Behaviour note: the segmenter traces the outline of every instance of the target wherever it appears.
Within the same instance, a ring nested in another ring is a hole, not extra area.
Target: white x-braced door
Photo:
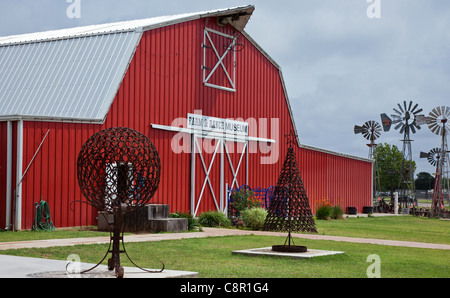
[[[226,213],[227,209],[227,201],[225,191],[226,183],[232,187],[239,187],[241,183],[248,183],[248,142],[239,142],[223,138],[209,138],[193,134],[192,136],[191,159],[191,212],[195,217],[201,212],[213,210],[218,210]]]

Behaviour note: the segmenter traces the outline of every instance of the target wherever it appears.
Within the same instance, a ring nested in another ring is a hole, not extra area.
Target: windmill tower
[[[413,105],[411,100],[408,105],[404,100],[403,105],[397,104],[398,109],[394,107],[395,114],[391,114],[392,120],[385,114],[381,115],[384,130],[389,132],[391,125],[395,125],[394,129],[399,131],[399,133],[403,135],[403,140],[401,140],[403,144],[402,149],[402,153],[403,157],[400,172],[399,191],[400,189],[399,198],[408,206],[407,196],[415,197],[414,176],[414,171],[412,161],[411,133],[414,134],[422,128],[419,126],[415,119],[424,115],[419,115],[424,109],[418,109],[418,104]]]
[[[375,142],[381,135],[382,129],[381,125],[375,121],[368,121],[362,126],[355,125],[354,130],[354,134],[362,134],[364,138],[370,141],[370,143],[366,145],[369,147],[369,159],[375,160],[373,168],[373,197],[376,197],[376,193],[381,190],[376,154],[376,148],[377,144]]]
[[[435,186],[434,187],[433,197],[431,209],[431,216],[439,217],[445,210],[445,199],[446,195],[445,192],[447,192],[447,200],[449,199],[448,195],[449,189],[448,191],[449,165],[449,153],[448,149],[447,136],[450,132],[450,107],[440,106],[432,110],[427,118],[428,127],[432,132],[441,137],[441,145],[440,149],[434,149],[434,154],[428,157],[430,162],[430,157],[436,166]]]

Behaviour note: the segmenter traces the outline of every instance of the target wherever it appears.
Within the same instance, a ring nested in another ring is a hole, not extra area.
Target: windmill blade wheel
[[[374,121],[367,121],[361,128],[361,132],[366,139],[371,141],[375,141],[377,139],[381,136],[382,127],[378,122]]]
[[[450,107],[440,106],[434,108],[429,114],[431,120],[430,121],[428,125],[428,126],[432,133],[436,134],[437,135],[444,135],[444,132],[450,132]]]

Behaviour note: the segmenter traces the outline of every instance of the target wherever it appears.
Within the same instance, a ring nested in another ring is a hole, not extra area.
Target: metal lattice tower
[[[373,197],[376,197],[377,192],[381,190],[378,167],[377,159],[376,154],[376,148],[377,144],[375,142],[381,135],[382,129],[381,125],[375,121],[368,121],[362,126],[355,125],[354,130],[354,134],[362,134],[364,138],[370,141],[370,143],[366,145],[369,147],[369,153],[368,158],[374,160],[373,173]]]
[[[412,100],[408,103],[404,100],[403,105],[397,104],[397,108],[393,108],[395,114],[391,114],[392,120],[386,114],[382,114],[381,117],[383,125],[385,131],[389,131],[391,125],[395,125],[394,129],[399,131],[399,133],[403,135],[402,145],[402,153],[403,157],[400,170],[399,193],[399,198],[404,202],[406,207],[410,204],[407,199],[409,195],[414,199],[415,195],[414,174],[414,170],[412,160],[412,145],[411,133],[414,134],[421,128],[416,119],[424,115],[419,115],[424,109],[418,109],[418,104],[413,105]]]
[[[448,149],[447,136],[450,132],[450,107],[440,106],[432,110],[429,114],[427,123],[431,132],[441,137],[441,146],[439,150],[435,150],[437,154],[435,158],[436,162],[436,174],[431,211],[431,216],[439,217],[445,210],[445,190],[447,193],[447,201],[449,200],[448,193],[448,181],[447,183],[449,176],[449,153]],[[445,189],[447,185],[447,190]]]

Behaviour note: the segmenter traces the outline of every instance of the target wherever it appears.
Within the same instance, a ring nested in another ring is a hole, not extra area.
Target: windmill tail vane
[[[385,114],[381,114],[381,121],[383,126],[383,130],[386,132],[388,132],[390,129],[392,124],[392,120],[391,119],[388,115],[384,113]]]

